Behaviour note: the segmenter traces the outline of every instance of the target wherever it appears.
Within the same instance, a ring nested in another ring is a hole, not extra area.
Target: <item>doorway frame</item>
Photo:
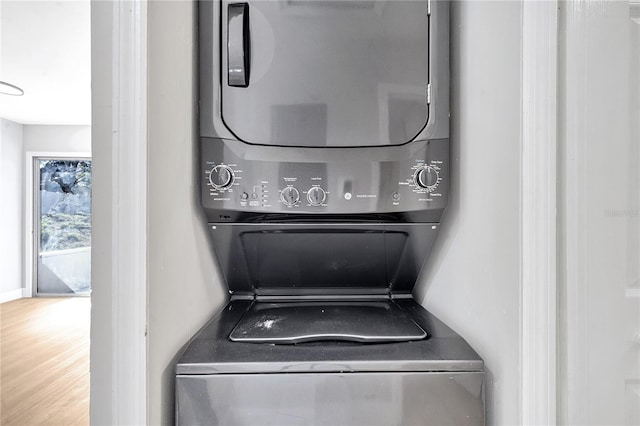
[[[558,47],[558,1],[532,2],[522,1],[522,71],[521,140],[520,221],[521,225],[520,296],[520,425],[556,424],[557,420],[557,265],[557,230],[556,226],[557,190],[557,99],[558,67],[557,63]]]
[[[92,236],[92,281],[90,417],[91,424],[147,425],[148,411],[147,388],[147,35],[148,5],[146,1],[119,1],[107,2],[91,0],[92,146],[93,159]]]
[[[93,244],[105,249],[99,262],[108,275],[99,283],[95,281],[92,314],[92,347],[91,424],[146,424],[148,416],[147,385],[147,274],[146,243],[147,239],[146,170],[147,152],[146,112],[147,92],[147,2],[106,2],[92,1],[92,80],[95,84],[92,96],[92,142],[94,149],[94,163],[106,169],[93,176],[97,178],[112,176],[107,186],[111,191],[100,204],[108,210],[103,216],[108,220],[104,239],[96,239]],[[556,422],[556,267],[555,186],[556,164],[557,0],[546,2],[522,2],[522,93],[521,204],[520,356],[521,370],[520,393],[520,424],[552,424]],[[98,151],[106,153],[108,157],[96,156]],[[540,181],[541,172],[547,178]],[[144,196],[131,197],[132,193]]]
[[[36,218],[34,210],[37,204],[36,199],[37,194],[35,190],[35,160],[40,157],[47,158],[76,159],[91,159],[91,153],[83,151],[75,152],[35,151],[27,151],[25,154],[25,165],[24,169],[25,177],[25,187],[24,210],[25,214],[24,237],[24,283],[22,297],[28,298],[36,296],[37,275],[36,272],[37,265],[35,252],[36,248],[36,239],[38,235],[35,220]]]

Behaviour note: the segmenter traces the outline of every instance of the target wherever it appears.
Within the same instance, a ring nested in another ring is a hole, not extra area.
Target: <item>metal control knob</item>
[[[299,191],[294,187],[285,187],[281,192],[280,196],[281,200],[284,204],[288,206],[292,206],[296,205],[299,201]]]
[[[437,170],[433,167],[429,166],[423,166],[416,171],[414,177],[414,181],[417,187],[427,189],[433,189],[437,186],[438,182],[439,175]]]
[[[325,202],[326,198],[326,193],[323,188],[319,187],[313,187],[308,190],[307,195],[308,202],[313,206],[320,206]]]
[[[233,184],[234,176],[233,170],[229,167],[225,165],[218,165],[213,167],[211,171],[209,176],[209,180],[211,184],[214,188],[219,190],[229,188]]]

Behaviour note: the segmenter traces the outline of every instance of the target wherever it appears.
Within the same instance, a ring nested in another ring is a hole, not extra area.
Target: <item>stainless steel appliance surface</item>
[[[176,424],[185,425],[484,425],[484,363],[463,339],[413,300],[414,288],[436,237],[449,197],[449,18],[447,1],[413,0],[251,0],[245,1],[207,0],[199,2],[200,92],[200,194],[215,254],[230,295],[227,306],[196,334],[179,357],[176,368]]]
[[[361,219],[382,221],[438,222],[447,204],[449,184],[449,156],[447,139],[419,141],[398,147],[360,148],[297,148],[252,146],[244,142],[204,138],[201,142],[201,198],[210,222],[239,222],[269,220],[295,215],[352,215],[349,221]]]
[[[416,140],[448,138],[448,6],[446,2],[421,0],[315,0],[257,0],[244,2],[221,0],[200,2],[200,48],[201,136],[241,140],[248,143],[270,146],[329,147],[349,147],[402,145]]]
[[[228,339],[233,330],[251,311],[273,303],[250,300],[233,300],[201,330],[182,356],[177,367],[177,424],[266,425],[476,425],[484,423],[483,390],[483,362],[463,339],[425,310],[410,297],[397,299],[371,299],[367,302],[353,302],[354,307],[362,303],[380,303],[401,310],[430,335],[428,339],[389,343],[357,343],[342,341],[318,341],[292,345],[237,342]],[[334,330],[348,329],[350,325],[345,323]]]

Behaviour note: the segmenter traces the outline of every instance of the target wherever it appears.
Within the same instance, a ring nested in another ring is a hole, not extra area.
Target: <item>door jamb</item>
[[[90,424],[147,425],[148,404],[147,397],[147,121],[147,35],[148,5],[146,1],[118,1],[106,2],[94,0],[91,3],[92,121],[93,184],[92,216],[94,220],[92,231],[92,275]]]
[[[545,2],[532,2],[522,1],[522,121],[521,182],[521,290],[520,295],[521,317],[520,361],[521,365],[520,400],[520,425],[556,424],[557,373],[556,358],[557,318],[556,295],[557,290],[556,265],[557,248],[556,213],[557,109],[558,1],[554,0]]]

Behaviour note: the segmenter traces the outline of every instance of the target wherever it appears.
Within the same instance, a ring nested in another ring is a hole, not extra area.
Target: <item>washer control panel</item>
[[[448,140],[437,140],[413,142],[404,147],[380,148],[310,149],[270,147],[248,147],[241,142],[216,139],[202,139],[202,198],[205,209],[218,212],[217,220],[226,218],[225,212],[340,214],[392,213],[445,209],[448,189]]]

